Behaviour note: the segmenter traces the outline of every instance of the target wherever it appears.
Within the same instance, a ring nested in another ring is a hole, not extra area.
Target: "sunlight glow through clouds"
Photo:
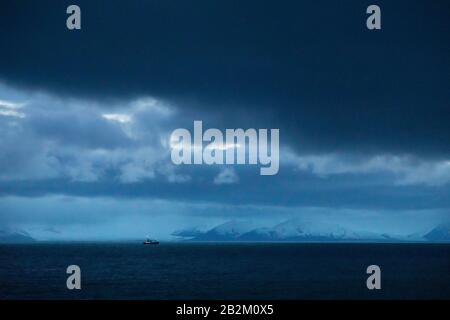
[[[102,117],[108,120],[112,121],[116,121],[120,123],[127,123],[132,121],[132,119],[130,115],[124,114],[117,114],[109,113],[107,114],[102,114]]]
[[[25,114],[21,112],[20,112],[16,110],[21,108],[26,104],[24,103],[17,103],[9,101],[4,100],[0,100],[0,116],[9,116],[21,118],[25,118]]]

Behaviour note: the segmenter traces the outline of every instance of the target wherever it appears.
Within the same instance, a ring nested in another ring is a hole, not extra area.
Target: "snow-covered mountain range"
[[[193,241],[246,241],[251,242],[255,241],[272,242],[277,242],[281,241],[290,242],[386,242],[407,241],[450,242],[450,226],[446,225],[442,225],[438,226],[426,234],[414,234],[406,236],[391,235],[384,233],[379,233],[360,231],[348,229],[336,224],[305,221],[298,219],[290,219],[271,227],[255,228],[247,222],[233,221],[226,222],[211,229],[201,232],[197,228],[195,233],[178,231],[172,234],[182,239]]]

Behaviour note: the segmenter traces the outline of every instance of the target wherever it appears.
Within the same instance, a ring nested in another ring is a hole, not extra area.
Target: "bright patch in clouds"
[[[124,114],[116,114],[110,113],[112,114],[103,114],[102,117],[108,120],[112,121],[116,121],[120,123],[127,123],[132,121],[132,119],[130,115]]]
[[[175,138],[171,138],[170,143],[171,148],[174,149],[179,150],[184,149],[199,150],[203,150],[203,146],[202,145],[194,144],[193,143],[176,141],[176,139]],[[214,150],[225,151],[230,149],[241,148],[241,144],[237,143],[226,143],[214,142],[206,145],[205,150],[207,149],[210,151]]]
[[[9,101],[4,100],[0,100],[0,116],[7,116],[20,118],[24,118],[25,116],[26,115],[22,112],[18,112],[20,111],[16,110],[21,108],[26,104],[22,103],[17,103]]]

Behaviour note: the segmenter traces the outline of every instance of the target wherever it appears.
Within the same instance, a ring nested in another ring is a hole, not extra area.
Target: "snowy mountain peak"
[[[228,234],[235,235],[239,235],[243,233],[251,230],[254,226],[251,222],[245,221],[239,221],[233,220],[224,223],[215,227],[210,231],[212,231],[218,234],[224,235]]]
[[[0,243],[16,243],[33,242],[35,241],[26,231],[18,229],[2,229],[4,230],[0,230]]]
[[[347,233],[346,229],[336,224],[322,223],[300,220],[302,219],[292,219],[281,223],[273,227],[273,231],[281,238],[298,237],[316,236],[331,237],[340,238],[344,237]]]
[[[450,224],[443,224],[436,227],[428,233],[424,235],[424,238],[430,241],[443,241],[445,242],[450,241]]]

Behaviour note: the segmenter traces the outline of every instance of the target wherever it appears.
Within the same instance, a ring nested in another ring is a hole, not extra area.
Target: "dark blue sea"
[[[153,246],[147,246],[137,243],[49,243],[0,245],[0,299],[7,299],[386,299],[450,299],[450,245],[424,244],[262,244],[163,243]],[[366,267],[373,264],[380,265],[382,290],[367,290],[366,285]],[[74,264],[81,267],[81,290],[67,290],[66,285],[66,267]]]

